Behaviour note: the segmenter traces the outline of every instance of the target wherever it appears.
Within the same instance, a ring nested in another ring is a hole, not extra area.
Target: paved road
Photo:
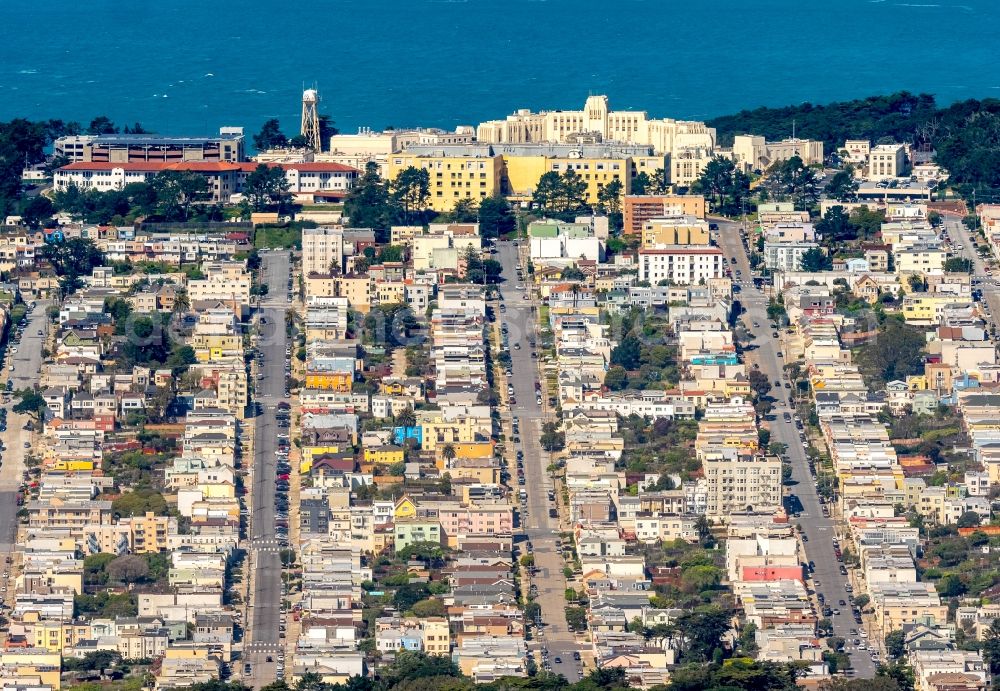
[[[251,674],[244,674],[244,681],[258,688],[275,681],[281,640],[279,636],[280,610],[282,596],[281,585],[280,547],[275,536],[275,510],[274,506],[277,438],[276,405],[284,399],[286,350],[285,312],[291,306],[287,302],[287,281],[290,274],[289,252],[266,252],[262,254],[263,280],[269,287],[267,300],[262,303],[261,313],[267,322],[260,326],[260,335],[256,345],[262,356],[259,366],[265,377],[256,381],[256,400],[264,409],[256,418],[253,468],[250,566],[254,574],[250,636],[241,665],[251,663]]]
[[[16,494],[20,486],[24,469],[25,442],[30,442],[32,436],[22,428],[30,417],[9,412],[17,400],[12,397],[9,405],[5,405],[8,410],[8,429],[1,437],[6,448],[0,468],[0,553],[6,558],[14,548],[17,526],[17,515]],[[24,331],[17,353],[9,352],[3,366],[9,368],[5,372],[14,382],[13,386],[15,390],[32,387],[38,384],[44,344],[50,324],[46,316],[46,309],[52,302],[39,301],[28,317],[29,322]],[[12,373],[9,369],[10,365],[15,366]],[[11,324],[11,336],[15,327]]]
[[[971,242],[972,234],[960,221],[947,221],[944,227],[953,243],[953,252],[958,255],[970,259],[973,263],[973,275],[979,281],[972,287],[981,288],[983,299],[989,309],[989,316],[986,320],[996,329],[1000,329],[1000,288],[997,284],[997,277],[1000,273],[989,276],[985,275],[986,262],[979,256]],[[954,249],[958,245],[962,246],[961,250]]]
[[[524,451],[525,486],[512,484],[516,489],[527,489],[527,515],[523,526],[532,546],[537,572],[532,581],[538,588],[536,600],[542,608],[545,634],[537,641],[547,646],[552,672],[563,675],[572,682],[580,678],[579,663],[573,662],[572,653],[580,647],[566,625],[565,612],[565,579],[562,573],[565,563],[556,546],[559,529],[558,520],[549,517],[548,510],[555,505],[548,501],[547,491],[554,486],[546,469],[550,461],[539,442],[544,415],[536,401],[535,382],[539,380],[538,361],[532,358],[527,335],[535,333],[536,315],[531,312],[531,303],[523,299],[524,289],[517,289],[517,249],[511,242],[499,243],[499,257],[506,281],[501,287],[507,312],[500,319],[508,326],[512,363],[512,384],[517,402],[510,413],[518,418],[521,442],[518,448]],[[516,483],[514,470],[512,465],[512,483]],[[562,663],[554,663],[555,657],[561,657]],[[515,343],[520,343],[520,349],[515,349]]]
[[[797,522],[803,526],[803,532],[809,539],[804,545],[808,561],[816,562],[812,585],[817,593],[822,593],[831,608],[838,608],[838,600],[850,601],[850,594],[844,590],[848,578],[840,574],[832,543],[833,536],[837,536],[835,520],[823,516],[814,480],[811,475],[799,432],[793,421],[785,422],[783,412],[795,413],[787,404],[790,390],[782,386],[781,391],[771,390],[779,399],[775,409],[775,420],[768,423],[772,440],[786,444],[792,467],[792,478],[795,483],[790,489],[801,501],[803,510]],[[772,335],[766,312],[767,300],[753,284],[747,255],[740,238],[739,224],[719,222],[719,243],[730,262],[735,255],[737,262],[733,269],[734,281],[737,267],[745,281],[737,295],[746,309],[743,319],[746,328],[753,333],[756,348],[746,353],[748,364],[756,363],[767,376],[769,381],[786,381],[783,370],[784,359],[776,357],[779,347]],[[850,639],[856,638],[849,630],[861,627],[855,623],[849,606],[842,606],[840,615],[831,617],[835,635]],[[850,656],[858,677],[874,677],[875,667],[865,651],[857,651]],[[761,325],[757,328],[752,326],[755,321]]]

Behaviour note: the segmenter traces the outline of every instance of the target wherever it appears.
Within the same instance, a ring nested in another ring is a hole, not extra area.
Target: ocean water
[[[279,117],[287,133],[297,131],[302,86],[318,86],[326,111],[344,133],[362,126],[453,126],[502,117],[516,109],[580,109],[588,93],[608,93],[612,109],[642,109],[657,117],[704,118],[754,106],[838,100],[906,89],[933,93],[941,103],[1000,95],[1000,59],[995,49],[1000,27],[1000,0],[915,1],[875,0],[317,0],[301,2],[271,0],[0,0],[0,121],[16,116],[86,121],[104,113],[120,124],[138,121],[162,134],[206,134],[223,125],[241,125],[254,132],[265,118]]]

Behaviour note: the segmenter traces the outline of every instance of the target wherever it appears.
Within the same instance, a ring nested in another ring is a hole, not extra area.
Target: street
[[[12,397],[8,406],[8,430],[2,434],[4,448],[0,473],[0,551],[5,558],[12,555],[17,529],[17,511],[16,494],[21,484],[24,468],[25,442],[31,442],[31,433],[23,429],[30,416],[10,412],[17,399]],[[49,321],[46,314],[47,307],[52,303],[48,301],[38,301],[35,308],[28,314],[28,321],[16,354],[11,351],[13,345],[8,347],[7,372],[13,381],[13,390],[35,387],[39,381],[42,353],[49,328]],[[11,337],[16,325],[11,324]],[[9,369],[9,364],[14,366],[13,373]]]
[[[803,544],[807,561],[815,562],[815,571],[811,576],[812,588],[817,594],[822,593],[830,607],[841,609],[841,614],[830,617],[835,635],[850,641],[859,636],[850,630],[862,628],[854,622],[850,607],[851,593],[844,591],[849,577],[841,575],[832,542],[837,535],[835,520],[824,516],[799,433],[793,420],[785,421],[782,413],[795,413],[786,403],[791,390],[783,386],[771,392],[777,395],[774,420],[768,422],[772,442],[781,442],[787,446],[787,454],[792,466],[792,484],[790,489],[802,503],[801,518],[794,521],[803,527],[802,535],[809,537]],[[719,223],[718,242],[728,260],[737,259],[732,266],[735,281],[740,283],[740,291],[736,295],[746,310],[743,320],[745,326],[753,335],[756,348],[745,353],[747,365],[757,364],[770,382],[786,382],[782,358],[777,357],[780,346],[773,336],[766,310],[768,300],[753,284],[748,257],[740,238],[740,225],[713,218]],[[853,666],[858,676],[866,678],[874,677],[875,667],[866,651],[857,651],[850,655]],[[844,600],[848,606],[838,606],[839,600]],[[736,277],[737,269],[741,272],[742,280]]]
[[[290,273],[290,257],[287,251],[262,253],[263,283],[268,284],[268,294],[261,304],[260,314],[267,322],[258,325],[259,333],[256,344],[261,356],[258,367],[264,376],[255,382],[255,399],[262,410],[255,419],[254,454],[251,491],[250,552],[250,568],[253,574],[252,608],[249,620],[250,630],[242,661],[244,681],[259,688],[276,680],[279,651],[282,647],[279,632],[282,599],[281,580],[280,546],[275,534],[275,489],[277,437],[276,405],[285,400],[285,375],[286,347],[285,312],[289,309],[287,283]]]
[[[511,481],[514,492],[523,487],[527,492],[527,517],[522,515],[522,527],[531,545],[530,549],[521,542],[521,554],[534,554],[536,573],[531,582],[537,587],[536,600],[541,607],[545,635],[538,634],[537,641],[548,649],[551,670],[573,682],[580,678],[580,666],[573,658],[573,653],[581,648],[567,626],[565,614],[566,603],[565,596],[566,582],[562,572],[565,562],[556,543],[559,538],[559,519],[550,518],[548,510],[556,504],[548,502],[548,490],[555,487],[546,469],[550,462],[539,441],[544,415],[536,401],[535,382],[539,380],[538,361],[530,357],[533,349],[527,337],[536,332],[536,314],[531,311],[532,302],[523,298],[526,288],[517,288],[518,247],[509,242],[498,243],[499,255],[505,281],[501,288],[507,313],[499,318],[509,329],[512,383],[517,403],[511,407],[511,414],[518,419],[521,443],[513,445],[524,452],[525,486],[517,485],[513,471]],[[562,662],[554,662],[557,656]]]
[[[979,255],[972,243],[973,233],[960,221],[947,221],[944,225],[944,229],[948,234],[952,242],[952,250],[954,254],[971,260],[973,264],[973,289],[979,288],[982,292],[982,298],[989,310],[987,320],[995,329],[1000,328],[998,320],[1000,313],[1000,288],[997,284],[997,279],[986,274],[986,263]],[[962,250],[957,250],[956,246],[961,246]]]

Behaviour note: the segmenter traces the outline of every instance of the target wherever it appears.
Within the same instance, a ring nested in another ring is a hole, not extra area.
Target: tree
[[[681,587],[684,592],[691,593],[696,593],[717,586],[721,582],[722,576],[721,570],[714,566],[708,565],[699,565],[687,568],[682,571],[681,578]]]
[[[116,134],[119,132],[119,128],[107,117],[102,115],[94,118],[91,122],[87,130],[87,135],[99,135]]]
[[[960,516],[956,524],[958,528],[966,528],[979,526],[981,522],[981,518],[979,514],[973,511],[967,511]]]
[[[447,609],[442,600],[435,598],[427,598],[416,603],[410,608],[413,615],[421,619],[429,617],[439,617],[447,615]]]
[[[758,369],[752,369],[749,374],[749,383],[758,398],[762,398],[770,392],[772,385],[767,375],[762,372]]]
[[[870,210],[866,205],[853,209],[850,215],[851,222],[858,230],[861,237],[865,239],[869,239],[875,237],[881,230],[881,226],[886,220],[885,211],[880,209],[874,210]]]
[[[805,272],[820,272],[828,270],[832,267],[832,260],[821,248],[813,247],[802,254],[800,258],[801,270]]]
[[[182,345],[171,351],[164,364],[172,370],[175,377],[180,375],[187,371],[189,367],[197,362],[197,359],[194,348],[188,345]]]
[[[556,424],[552,422],[547,422],[542,425],[543,432],[540,438],[540,443],[544,450],[551,453],[552,452],[561,450],[565,445],[565,434],[559,431]]]
[[[850,217],[843,206],[832,206],[816,225],[816,230],[828,244],[832,244],[850,241],[857,238],[857,229],[851,222]]]
[[[669,191],[670,187],[666,171],[662,168],[656,168],[652,175],[648,177],[648,185],[647,194],[656,195],[661,195],[665,194]]]
[[[34,414],[40,423],[47,405],[38,390],[25,388],[15,394],[19,398],[19,402],[12,407],[13,412],[21,414]]]
[[[973,265],[971,260],[960,257],[949,257],[944,264],[944,270],[949,273],[971,273],[973,270]]]
[[[264,122],[258,134],[253,135],[254,148],[259,152],[265,151],[271,149],[278,149],[285,148],[288,143],[287,137],[281,132],[279,119],[271,118]]]
[[[724,196],[732,184],[732,177],[735,170],[735,162],[730,158],[716,156],[706,164],[698,178],[697,183],[702,192],[715,199],[715,208],[720,209],[723,205]]]
[[[541,176],[532,195],[532,204],[543,212],[555,211],[558,207],[562,192],[561,179],[559,173],[552,171],[547,171]]]
[[[611,351],[610,362],[613,365],[619,365],[625,369],[630,371],[638,368],[641,360],[641,344],[636,336],[629,334],[623,338],[619,344]]]
[[[634,177],[632,181],[632,195],[640,195],[653,194],[650,191],[651,180],[649,175],[643,171]]]
[[[263,211],[269,206],[276,203],[280,206],[287,196],[290,186],[283,169],[277,166],[271,167],[260,163],[254,171],[249,174],[244,185],[244,194],[255,211]]]
[[[442,456],[449,464],[456,456],[456,451],[454,445],[449,443],[444,446],[442,450]]]
[[[993,619],[988,629],[984,632],[983,637],[982,653],[984,660],[989,667],[991,675],[996,675],[1000,674],[1000,619]]]
[[[476,200],[469,198],[463,198],[455,201],[451,211],[444,215],[450,223],[473,223],[477,222],[478,217],[476,205]]]
[[[801,158],[796,155],[771,167],[766,184],[767,188],[773,196],[779,199],[790,198],[798,209],[806,210],[815,205],[818,200],[819,192],[814,172],[804,164]]]
[[[112,512],[120,517],[133,516],[141,516],[148,512],[158,515],[165,515],[167,511],[166,501],[160,493],[151,489],[136,489],[138,490],[123,493],[112,502]]]
[[[45,244],[42,250],[42,257],[51,263],[56,273],[60,278],[62,291],[64,296],[73,293],[81,285],[79,277],[91,274],[93,268],[104,265],[104,255],[96,246],[92,240],[83,238],[72,238],[63,242]]]
[[[395,424],[400,427],[407,428],[412,428],[416,423],[416,417],[412,408],[408,406],[400,412],[395,418]]]
[[[889,680],[895,683],[896,687],[899,691],[914,691],[915,687],[915,674],[911,667],[904,661],[898,660],[885,664],[879,665],[876,671],[876,677]]]
[[[628,380],[627,372],[621,365],[617,365],[612,367],[606,372],[604,384],[610,391],[619,391],[627,388]]]
[[[616,214],[621,213],[621,200],[624,189],[624,187],[620,180],[615,179],[600,188],[598,195],[599,208],[607,214]]]
[[[931,225],[932,227],[937,228],[943,223],[943,219],[940,213],[936,211],[930,211],[927,215],[927,220]]]
[[[20,208],[20,214],[25,224],[32,228],[36,228],[51,220],[54,210],[53,202],[47,197],[42,195],[38,195],[27,198],[23,201]]]
[[[912,292],[927,292],[927,284],[922,275],[918,274],[911,274],[908,278],[908,283]]]
[[[926,340],[922,331],[895,319],[890,319],[883,325],[876,338],[859,348],[856,359],[860,371],[868,382],[875,385],[882,385],[891,380],[905,380],[907,376],[923,370],[923,357]]]
[[[380,242],[384,242],[391,222],[391,206],[388,186],[378,173],[378,164],[371,162],[365,166],[365,172],[357,182],[345,201],[344,211],[353,227],[369,227],[374,229]]]
[[[404,213],[404,218],[408,223],[411,211],[420,210],[425,206],[430,195],[429,184],[429,173],[426,169],[409,166],[399,172],[391,184],[392,196],[393,201],[401,206]]]
[[[894,630],[885,635],[885,643],[886,651],[889,657],[894,658],[901,658],[905,653],[905,648],[904,644],[905,638],[903,631],[899,630]]]
[[[478,221],[480,225],[480,233],[485,238],[494,238],[509,234],[516,229],[516,219],[506,199],[500,196],[483,198],[479,203],[478,216]]]
[[[859,185],[850,171],[837,171],[825,188],[825,191],[827,195],[840,201],[852,201],[856,198]]]
[[[168,220],[179,220],[183,221],[188,219],[190,207],[193,202],[205,199],[209,189],[207,179],[197,172],[168,170],[159,172],[153,179],[151,184],[156,193],[159,213]]]
[[[110,579],[119,583],[134,584],[139,582],[145,579],[149,573],[149,567],[147,561],[139,555],[123,555],[115,559],[108,564],[107,571]]]
[[[690,658],[695,661],[708,661],[712,659],[716,649],[721,647],[721,639],[723,635],[729,628],[730,613],[718,607],[713,605],[686,612],[677,619],[678,629],[685,632],[685,638],[682,650],[685,658]]]
[[[330,138],[340,132],[335,125],[330,115],[322,113],[318,115],[321,150],[328,151],[330,147]]]
[[[711,530],[711,526],[706,516],[702,513],[696,520],[695,527],[698,534],[699,543],[702,547],[711,548],[715,546],[716,542],[713,534]]]

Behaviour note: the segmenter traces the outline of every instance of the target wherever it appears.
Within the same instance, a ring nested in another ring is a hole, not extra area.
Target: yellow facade
[[[504,156],[504,162],[508,189],[511,195],[517,197],[530,197],[543,173],[552,172],[562,175],[571,168],[586,184],[586,202],[591,205],[598,204],[600,191],[606,185],[617,179],[622,183],[623,195],[631,192],[632,162],[630,157],[616,158],[568,158],[537,156]]]
[[[90,460],[74,459],[55,459],[50,466],[52,470],[69,471],[82,471],[89,472],[94,470],[95,466],[94,461]]]
[[[377,303],[382,305],[391,304],[402,304],[406,303],[405,292],[406,285],[402,282],[398,281],[380,281],[376,283],[375,290],[376,299]]]
[[[446,472],[451,476],[452,480],[469,480],[483,484],[498,484],[500,480],[499,468],[489,466],[463,466],[459,465],[448,469]]]
[[[909,323],[938,323],[942,312],[948,306],[959,304],[967,304],[971,302],[970,298],[966,296],[942,295],[912,293],[903,300],[902,312],[905,320]]]
[[[448,620],[442,617],[430,617],[421,620],[421,627],[424,651],[429,655],[448,656],[450,653],[450,633]]]
[[[388,465],[404,462],[404,452],[402,448],[394,445],[386,445],[388,446],[370,447],[364,448],[364,462]]]
[[[474,441],[472,442],[456,443],[450,444],[455,453],[454,459],[488,458],[492,456],[494,451],[494,441]],[[442,469],[444,468],[444,450],[447,445],[440,445],[435,448],[437,466]]]
[[[358,277],[352,276],[345,276],[336,278],[336,292],[337,296],[347,298],[351,308],[362,313],[366,313],[370,310],[371,300],[372,284],[371,279],[367,276]]]
[[[75,624],[46,620],[35,623],[31,628],[34,647],[41,648],[54,652],[59,652],[91,637],[91,629],[88,624],[80,623]]]
[[[427,170],[429,174],[430,190],[428,208],[441,212],[450,211],[457,200],[466,199],[477,201],[502,193],[502,182],[504,162],[500,155],[486,156],[436,156],[409,154],[405,153],[389,155],[388,178],[393,179],[402,171],[410,167]]]
[[[407,496],[402,496],[396,503],[394,510],[394,519],[406,519],[416,517],[416,503]]]
[[[59,652],[55,652],[42,648],[14,649],[0,652],[0,665],[5,669],[5,676],[14,677],[37,678],[42,685],[49,685],[55,690],[61,689],[61,656]]]
[[[344,372],[307,372],[305,378],[306,388],[315,389],[330,390],[340,392],[350,392],[352,388],[352,374]]]

